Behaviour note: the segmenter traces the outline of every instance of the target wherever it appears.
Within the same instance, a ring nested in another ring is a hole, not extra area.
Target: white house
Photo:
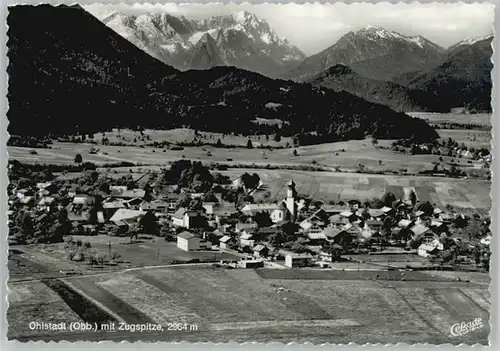
[[[312,260],[312,256],[311,255],[303,254],[294,254],[290,253],[285,256],[285,266],[290,267],[288,268],[298,267],[302,267],[310,265]]]
[[[188,210],[184,208],[179,208],[172,216],[172,223],[174,226],[186,228],[195,228],[199,227],[202,223],[203,219],[199,212],[195,211]]]
[[[426,257],[430,256],[433,253],[437,251],[437,245],[436,245],[432,243],[424,243],[419,246],[417,251],[419,256]]]
[[[185,251],[193,251],[207,248],[207,242],[196,236],[192,233],[185,231],[177,235],[177,247]]]
[[[242,246],[246,246],[253,247],[255,243],[255,239],[254,241],[253,236],[251,233],[245,231],[245,232],[242,233],[239,239],[240,239],[240,245]]]
[[[229,249],[229,244],[234,240],[231,237],[226,235],[219,239],[219,244],[220,248],[225,249]]]

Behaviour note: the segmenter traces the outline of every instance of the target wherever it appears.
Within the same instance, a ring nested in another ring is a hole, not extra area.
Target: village
[[[467,215],[449,208],[439,208],[428,202],[420,202],[414,191],[408,190],[402,199],[389,192],[381,199],[340,201],[326,204],[298,195],[293,178],[286,182],[286,196],[281,199],[257,199],[259,190],[265,185],[257,174],[244,173],[238,179],[231,179],[211,170],[199,162],[180,160],[159,172],[147,172],[133,180],[130,175],[112,178],[104,171],[89,167],[71,178],[66,171],[57,176],[48,170],[31,171],[28,166],[14,162],[9,167],[11,183],[9,187],[9,242],[11,246],[46,244],[65,242],[69,261],[86,262],[92,265],[111,263],[115,258],[105,252],[84,255],[90,243],[76,242],[73,237],[129,237],[130,243],[145,235],[159,237],[176,244],[178,250],[195,254],[211,252],[228,254],[222,261],[216,254],[211,261],[225,267],[244,268],[289,268],[304,267],[329,269],[414,269],[489,270],[491,233],[488,219],[477,214]],[[190,262],[203,262],[195,259]]]

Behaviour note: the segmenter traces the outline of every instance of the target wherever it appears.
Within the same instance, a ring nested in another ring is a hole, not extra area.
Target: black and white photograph
[[[9,341],[90,341],[248,343],[371,344],[486,345],[490,344],[492,207],[492,118],[494,3],[239,3],[103,3],[8,5],[5,29],[7,33],[7,185],[6,189],[8,258],[7,337]]]

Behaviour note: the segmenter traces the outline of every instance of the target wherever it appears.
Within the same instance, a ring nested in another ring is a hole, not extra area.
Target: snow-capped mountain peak
[[[420,35],[414,36],[409,36],[401,34],[395,31],[388,30],[379,26],[375,26],[369,25],[350,34],[357,37],[361,37],[372,41],[389,40],[409,43],[417,46],[422,49],[425,49],[431,47],[439,51],[443,50],[441,47]]]
[[[456,47],[464,45],[472,45],[476,43],[477,42],[488,39],[492,37],[493,37],[493,33],[492,33],[482,36],[475,37],[463,40],[453,45],[452,46],[452,47]]]
[[[277,34],[266,21],[247,11],[241,11],[234,14],[215,16],[202,20],[196,20],[175,16],[165,13],[145,13],[134,16],[129,16],[119,13],[110,13],[99,17],[106,25],[141,49],[164,62],[182,70],[192,68],[191,62],[203,62],[205,68],[209,68],[211,62],[221,63],[221,59],[229,65],[251,70],[271,76],[277,76],[306,57],[299,49]],[[196,51],[204,50],[208,47],[202,44],[209,44],[212,52],[221,58],[216,60],[214,56],[207,58]]]
[[[232,16],[236,22],[241,23],[245,23],[258,24],[260,21],[258,17],[252,13],[245,10],[236,13]]]

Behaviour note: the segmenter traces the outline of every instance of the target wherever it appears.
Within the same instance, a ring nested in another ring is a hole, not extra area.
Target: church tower
[[[290,219],[293,223],[296,219],[297,213],[297,208],[296,199],[297,195],[295,187],[295,184],[291,178],[287,185],[287,187],[286,206],[290,214]]]

